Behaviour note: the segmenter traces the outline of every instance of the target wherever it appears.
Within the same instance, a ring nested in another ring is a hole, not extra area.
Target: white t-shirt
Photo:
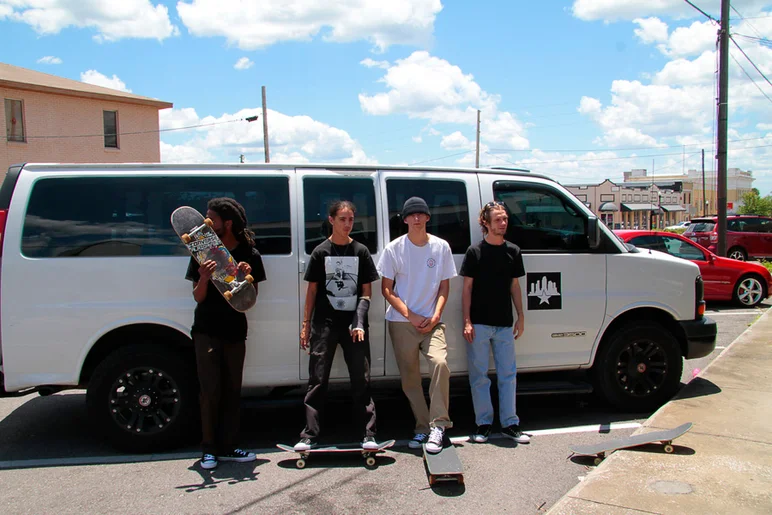
[[[378,270],[381,276],[395,281],[394,292],[413,312],[425,317],[433,316],[436,305],[440,283],[457,275],[455,265],[449,244],[443,239],[430,235],[428,244],[418,247],[410,241],[406,234],[388,243],[381,256],[378,265]],[[386,313],[386,320],[397,322],[409,321],[389,304]]]

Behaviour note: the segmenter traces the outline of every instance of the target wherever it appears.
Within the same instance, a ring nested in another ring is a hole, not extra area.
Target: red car
[[[761,258],[772,257],[772,217],[749,215],[728,215],[727,220],[726,245],[726,255],[730,258],[745,261],[748,257]],[[683,235],[714,253],[717,249],[718,235],[717,229],[718,221],[717,217],[693,218]]]
[[[704,283],[704,299],[709,300],[732,300],[746,307],[755,306],[767,298],[772,290],[772,274],[761,264],[720,257],[689,239],[678,234],[657,231],[637,230],[618,230],[613,232],[624,242],[639,248],[660,251],[681,258],[691,260],[699,266]]]

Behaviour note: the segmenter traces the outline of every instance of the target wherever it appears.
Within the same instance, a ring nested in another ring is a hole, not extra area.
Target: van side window
[[[466,184],[460,181],[420,179],[387,179],[386,184],[388,201],[390,241],[408,232],[407,225],[402,221],[401,212],[404,202],[409,198],[415,196],[423,198],[427,203],[431,212],[431,217],[427,225],[427,232],[446,240],[450,245],[453,254],[464,254],[470,244],[470,220],[466,189]]]
[[[67,257],[148,256],[181,256],[189,254],[170,225],[170,215],[177,207],[188,205],[205,214],[208,199],[221,196],[236,198],[245,208],[251,229],[256,235],[256,246],[262,255],[291,254],[291,240],[289,197],[289,181],[287,177],[186,177],[86,177],[41,179],[34,185],[27,208],[22,237],[22,251],[25,256],[35,258]]]
[[[303,181],[305,232],[305,252],[310,255],[318,245],[331,235],[332,228],[328,220],[329,209],[330,203],[336,200],[347,200],[353,202],[356,208],[354,225],[350,236],[355,240],[365,245],[371,253],[377,253],[377,226],[374,181],[367,177],[305,177]]]
[[[495,199],[504,203],[509,215],[509,222],[506,238],[517,245],[523,250],[544,251],[588,250],[587,219],[569,201],[550,189],[526,183],[518,183],[507,181],[496,181],[493,187]]]

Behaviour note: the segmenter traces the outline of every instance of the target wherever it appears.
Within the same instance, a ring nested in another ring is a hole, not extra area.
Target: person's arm
[[[465,276],[463,284],[462,301],[463,323],[464,323],[463,330],[463,335],[467,342],[472,343],[474,338],[474,329],[472,324],[470,315],[473,284],[474,278]]]
[[[513,278],[511,284],[511,296],[514,303],[517,315],[517,319],[513,331],[516,339],[523,335],[524,331],[524,315],[522,301],[522,296],[518,278]]]
[[[383,276],[381,283],[382,283],[382,293],[387,302],[399,313],[404,317],[408,319],[412,325],[418,329],[422,326],[427,319],[410,311],[406,304],[402,300],[394,291],[394,280]]]
[[[437,301],[434,314],[431,318],[426,318],[422,324],[418,328],[419,332],[424,333],[428,333],[440,322],[443,311],[449,295],[449,278],[441,281],[438,292]]]
[[[303,350],[308,349],[311,329],[310,325],[315,303],[318,286],[317,282],[310,282],[307,289],[304,310],[304,315],[301,324],[300,341],[300,345]]]
[[[362,285],[362,294],[359,298],[350,329],[350,333],[353,342],[364,341],[365,330],[364,325],[366,316],[370,306],[370,301],[372,290],[371,283],[366,283]]]
[[[208,282],[212,275],[216,269],[216,262],[212,260],[207,260],[200,266],[198,271],[199,277],[198,281],[194,282],[193,293],[194,300],[198,303],[200,303],[204,301],[207,295]]]

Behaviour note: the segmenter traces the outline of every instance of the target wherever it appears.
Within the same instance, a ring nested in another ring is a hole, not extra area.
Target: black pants
[[[349,373],[353,398],[355,427],[361,428],[362,436],[375,436],[376,428],[376,418],[375,405],[370,393],[370,357],[369,330],[366,328],[364,341],[354,343],[346,325],[327,322],[327,323],[312,323],[310,343],[309,382],[305,398],[306,426],[301,433],[301,438],[317,439],[321,431],[321,425],[331,369],[337,346],[341,345]]]
[[[236,446],[236,440],[239,434],[241,389],[246,346],[244,341],[232,341],[215,338],[201,333],[192,333],[196,356],[198,376],[200,386],[200,402],[202,429],[202,452],[215,455],[231,452]]]

